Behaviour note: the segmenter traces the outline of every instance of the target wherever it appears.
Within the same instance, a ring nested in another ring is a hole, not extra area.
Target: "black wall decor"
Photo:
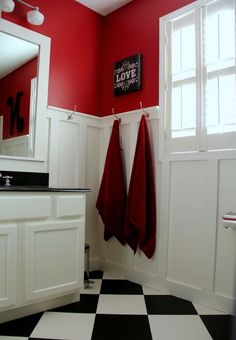
[[[113,82],[113,87],[114,95],[117,96],[125,94],[136,91],[141,89],[141,78],[142,58],[142,54],[138,54],[121,60],[116,62],[114,65]]]
[[[22,132],[24,128],[24,118],[22,117],[20,117],[20,100],[23,95],[23,92],[21,91],[19,92],[17,92],[16,95],[15,101],[14,103],[14,98],[11,96],[8,97],[7,102],[7,106],[11,107],[10,108],[10,135],[13,135],[15,122],[16,122],[16,128],[17,132]]]

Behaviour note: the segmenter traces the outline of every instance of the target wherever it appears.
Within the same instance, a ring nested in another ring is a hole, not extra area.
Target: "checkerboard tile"
[[[230,328],[233,320],[232,316],[223,313],[198,304],[193,304],[189,301],[168,295],[164,292],[157,291],[126,280],[122,276],[111,273],[104,274],[100,271],[93,271],[89,277],[94,283],[90,287],[82,290],[80,301],[47,311],[0,324],[0,340],[118,340],[185,340],[235,340],[230,337]]]
[[[95,314],[97,309],[98,302],[99,296],[98,294],[81,294],[80,297],[80,301],[60,307],[53,309],[50,311],[58,312],[77,313],[86,313]]]
[[[191,302],[188,301],[174,296],[168,295],[160,295],[156,296],[152,295],[151,296],[147,295],[143,298],[145,298],[147,309],[147,313],[153,315],[159,314],[168,315],[192,315],[197,314],[197,313]]]
[[[235,340],[236,338],[231,337],[230,333],[231,333],[233,321],[233,318],[231,315],[201,315],[200,317],[209,332],[211,336],[214,340],[222,340],[226,339]],[[235,323],[236,321],[236,320],[234,320]]]
[[[32,315],[15,320],[0,324],[0,336],[12,336],[25,337],[29,337],[41,318],[43,314],[44,313],[38,313],[33,315]]]
[[[99,300],[99,302],[97,310],[97,314],[121,314],[142,315],[147,315],[147,311],[145,303],[144,296],[142,295],[100,295]]]
[[[177,340],[189,339],[194,340],[212,340],[212,339],[206,328],[202,324],[201,319],[196,315],[149,315],[149,320],[152,334],[154,339]]]
[[[143,294],[142,286],[138,284],[131,282],[127,280],[103,280],[102,283],[101,287],[100,294],[109,294],[111,295],[116,294],[120,294],[125,295],[123,294],[132,295],[138,295]]]
[[[147,315],[139,316],[141,315],[97,315],[95,321],[92,338],[92,340],[129,340],[133,339],[138,340],[152,340],[151,332]]]

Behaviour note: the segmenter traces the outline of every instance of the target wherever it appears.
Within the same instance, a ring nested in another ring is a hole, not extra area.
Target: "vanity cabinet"
[[[26,224],[25,229],[25,297],[26,301],[30,301],[65,292],[82,287],[82,263],[83,257],[81,253],[83,247],[84,235],[83,237],[84,221],[78,221],[66,222],[61,222],[41,224],[39,223]]]
[[[8,307],[16,304],[17,279],[17,225],[15,224],[1,223],[0,226],[0,308]]]
[[[84,244],[85,222],[85,192],[67,189],[69,191],[27,192],[0,192],[0,320],[2,311],[13,309],[73,293],[78,293],[83,286],[84,266]]]

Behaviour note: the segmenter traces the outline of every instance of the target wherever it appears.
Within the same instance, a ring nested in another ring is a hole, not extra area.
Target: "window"
[[[236,96],[235,57],[235,0],[223,0],[207,1],[200,0],[161,19],[161,28],[163,45],[160,49],[163,51],[161,69],[165,70],[163,76],[165,83],[165,89],[161,97],[165,114],[166,141],[167,152],[194,151],[204,151],[218,149],[236,149]]]

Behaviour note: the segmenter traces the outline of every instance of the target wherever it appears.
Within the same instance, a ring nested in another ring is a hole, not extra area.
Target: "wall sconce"
[[[29,4],[24,1],[20,0],[14,0],[32,9],[28,12],[27,13],[27,21],[31,24],[36,25],[40,25],[43,23],[44,19],[44,15],[40,12],[38,7],[33,6]],[[7,12],[9,13],[13,11],[15,6],[15,2],[12,0],[0,0],[0,11]]]

